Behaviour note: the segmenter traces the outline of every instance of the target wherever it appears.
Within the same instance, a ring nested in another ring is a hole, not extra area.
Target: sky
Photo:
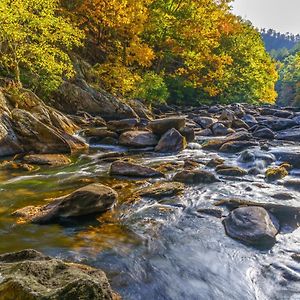
[[[290,32],[294,34],[300,34],[300,0],[235,0],[233,4],[232,3],[234,13],[241,16],[245,19],[250,20],[255,27],[262,28],[271,28],[282,33]]]

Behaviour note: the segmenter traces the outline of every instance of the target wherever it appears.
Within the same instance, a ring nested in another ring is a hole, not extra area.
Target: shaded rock
[[[70,194],[53,200],[47,205],[36,207],[26,207],[18,210],[13,213],[14,216],[19,217],[27,221],[40,224],[47,223],[54,223],[59,221],[62,219],[78,217],[94,214],[99,214],[104,212],[111,208],[117,200],[118,194],[111,188],[101,184],[95,183],[76,190]]]
[[[214,158],[212,159],[205,165],[209,168],[214,168],[218,166],[218,165],[222,165],[223,164],[225,160],[221,158]]]
[[[220,180],[212,173],[208,171],[204,170],[185,170],[176,174],[173,179],[175,181],[181,182],[189,184],[196,184],[205,183],[209,184],[210,183],[219,182]]]
[[[249,127],[251,127],[257,124],[258,123],[254,116],[250,115],[251,114],[247,114],[243,116],[242,119]]]
[[[123,161],[117,161],[112,163],[109,171],[110,175],[124,176],[135,177],[164,177],[164,174],[152,168],[132,163]]]
[[[118,139],[117,139],[110,137],[106,137],[104,138],[99,141],[98,139],[92,138],[90,139],[90,143],[92,143],[97,144],[97,143],[105,145],[118,145],[119,143]]]
[[[89,147],[82,141],[64,132],[61,132],[56,129],[46,125],[41,122],[28,112],[24,110],[18,109],[14,109],[12,112],[13,126],[19,140],[23,147],[26,152],[32,151],[36,153],[71,153],[75,151],[84,150]]]
[[[293,126],[297,125],[295,121],[292,119],[283,118],[273,117],[258,117],[257,120],[260,123],[258,124],[264,125],[270,128],[271,130],[278,131],[293,127]]]
[[[296,128],[290,128],[286,130],[283,131],[279,131],[275,136],[276,139],[280,140],[295,141],[299,142],[300,140],[300,128],[298,127]]]
[[[4,95],[0,89],[0,156],[8,156],[17,154],[23,152],[23,149],[13,129],[12,128],[12,124],[10,116],[10,112],[8,108],[8,105],[4,96]]]
[[[265,173],[265,176],[266,180],[271,181],[275,181],[283,178],[287,176],[288,174],[288,172],[285,167],[281,166],[277,167],[275,167],[267,169]]]
[[[195,132],[193,128],[187,127],[182,128],[180,131],[179,131],[182,136],[185,137],[187,143],[190,143],[194,141],[195,139]]]
[[[114,121],[109,121],[107,124],[107,128],[112,131],[118,132],[122,132],[131,130],[137,127],[139,123],[139,120],[135,118],[131,119],[125,119]]]
[[[150,122],[149,126],[153,133],[160,135],[162,135],[168,131],[173,128],[177,130],[180,130],[185,127],[185,118],[179,117],[171,117],[169,118],[157,119],[155,120]]]
[[[118,138],[118,134],[112,131],[106,129],[100,128],[90,128],[83,131],[83,135],[87,137],[96,137],[100,139],[102,139],[108,137],[114,138],[116,139]]]
[[[279,227],[278,222],[275,217],[270,214],[265,209],[261,207],[252,206],[250,207],[240,207],[232,211],[224,220],[224,224],[226,232],[231,238],[237,239],[252,245],[273,245],[276,241],[276,234],[278,233]]]
[[[126,101],[138,116],[139,117],[144,119],[151,120],[153,117],[153,115],[150,109],[149,109],[140,101],[136,99],[130,99]]]
[[[166,197],[171,197],[179,194],[183,192],[184,190],[184,184],[183,184],[179,182],[157,182],[150,186],[141,189],[136,192],[137,195],[143,197],[148,197],[152,198],[159,199]]]
[[[228,166],[223,165],[219,165],[216,170],[217,174],[225,176],[241,177],[247,175],[247,171],[238,167]]]
[[[23,161],[30,164],[37,165],[51,165],[53,166],[66,165],[71,163],[71,161],[67,156],[60,154],[33,154],[31,155],[26,155],[23,157]]]
[[[183,168],[186,169],[194,169],[198,167],[199,167],[200,163],[196,161],[190,159],[186,159],[185,161],[184,159],[184,163]]]
[[[266,127],[262,128],[260,128],[253,133],[253,136],[257,138],[264,139],[274,139],[275,135],[273,131],[270,129]]]
[[[211,129],[207,128],[199,131],[197,131],[196,135],[199,136],[211,136],[213,135],[213,131],[212,133]]]
[[[121,135],[119,139],[119,144],[127,146],[136,147],[142,147],[153,146],[157,145],[158,141],[157,137],[151,132],[147,131],[128,131],[121,134]]]
[[[249,130],[250,128],[250,126],[244,121],[240,119],[234,119],[232,122],[232,128],[236,129],[241,128],[245,128],[243,129]]]
[[[222,210],[218,209],[206,208],[201,208],[196,211],[202,215],[207,215],[212,216],[217,218],[221,218],[223,214]]]
[[[246,148],[248,148],[253,147],[258,145],[258,143],[253,141],[230,141],[232,142],[228,142],[222,145],[219,150],[222,152],[238,152],[243,150]]]
[[[198,124],[204,129],[208,128],[211,125],[217,121],[218,120],[209,117],[201,116],[202,117],[198,117],[193,120]]]
[[[291,152],[289,151],[279,151],[275,150],[277,151],[272,151],[272,153],[276,158],[278,161],[283,162],[287,162],[293,166],[293,167],[298,168],[300,167],[300,152],[296,151]]]
[[[289,118],[293,116],[293,113],[289,111],[281,109],[266,108],[262,108],[260,112],[261,115],[273,115],[282,118]]]
[[[219,122],[216,123],[211,126],[211,129],[214,135],[219,135],[221,136],[226,135],[235,131],[231,130],[233,129],[228,128],[223,124]]]
[[[92,300],[111,300],[116,299],[111,289],[105,273],[98,269],[94,269],[88,266],[66,262],[46,256],[34,250],[29,249],[18,252],[5,254],[0,255],[0,270],[1,276],[0,289],[1,299],[14,300],[57,300],[62,299],[66,300],[71,299]]]
[[[172,128],[163,135],[159,141],[155,149],[156,152],[167,153],[179,152],[185,149],[187,145],[185,137],[182,136],[176,129]]]
[[[99,115],[107,120],[111,120],[129,118],[133,118],[137,117],[137,116],[133,109],[129,106],[117,98],[106,92],[102,90],[97,91],[91,87],[82,79],[77,79],[76,81],[70,82],[65,81],[61,86],[54,100],[54,105],[60,110],[66,113],[71,114],[76,114],[77,112],[84,111],[94,116]]]
[[[226,109],[222,111],[220,116],[219,119],[221,121],[227,121],[232,122],[234,119],[234,115],[233,111],[229,110],[230,109]]]

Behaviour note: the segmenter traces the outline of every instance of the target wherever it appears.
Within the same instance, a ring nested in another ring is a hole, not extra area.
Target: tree
[[[300,106],[300,52],[298,52],[294,55],[291,55],[287,58],[284,61],[281,65],[280,72],[280,79],[278,83],[279,97],[279,103],[286,105],[293,105]]]
[[[69,20],[63,17],[58,14],[59,4],[58,0],[0,0],[0,67],[6,69],[8,73],[13,76],[17,84],[21,86],[22,76],[29,72],[36,84],[43,82],[44,89],[55,89],[61,82],[62,76],[71,77],[73,73],[72,63],[67,53],[75,46],[80,46],[84,35],[81,31],[73,26]]]
[[[254,29],[251,23],[240,20],[236,25],[236,33],[222,36],[220,46],[218,51],[225,53],[231,58],[231,63],[226,65],[224,71],[224,76],[219,78],[217,84],[222,92],[218,95],[217,100],[224,102],[231,102],[274,103],[276,99],[277,95],[275,91],[275,84],[278,78],[275,62],[271,59],[270,55],[266,52],[259,33]]]

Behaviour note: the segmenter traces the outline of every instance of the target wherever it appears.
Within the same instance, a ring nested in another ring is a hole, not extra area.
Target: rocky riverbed
[[[26,121],[20,123],[26,112],[19,108],[11,110],[13,135],[6,141],[6,154],[18,154],[14,157],[5,157],[1,163],[1,180],[0,231],[2,238],[0,252],[4,253],[31,248],[56,258],[45,268],[54,275],[53,264],[68,264],[74,262],[87,265],[97,269],[88,275],[81,273],[84,283],[79,282],[80,289],[92,291],[92,299],[112,299],[120,296],[126,299],[300,299],[300,201],[300,113],[291,108],[261,107],[237,104],[233,105],[181,109],[166,107],[155,110],[153,115],[145,109],[119,120],[106,120],[88,115],[66,117],[59,115],[64,122],[56,122],[43,126],[36,113],[34,120],[26,115]],[[41,253],[23,252],[17,260],[7,261],[7,256],[0,257],[0,291],[10,285],[6,275],[14,276],[15,268],[10,267],[17,262],[28,269],[39,260],[47,260]],[[32,294],[40,292],[29,270],[26,274],[35,285],[26,291],[35,299],[45,299]],[[94,275],[104,287],[97,291],[88,283]],[[67,286],[75,284],[62,280],[61,288],[72,295]],[[55,290],[47,299],[62,299]],[[25,131],[29,124],[34,124],[35,130]],[[114,292],[109,287],[105,274],[98,270],[104,270]],[[69,133],[62,133],[62,128],[72,128]],[[38,148],[34,147],[35,139],[39,139]],[[56,124],[65,125],[58,128]]]

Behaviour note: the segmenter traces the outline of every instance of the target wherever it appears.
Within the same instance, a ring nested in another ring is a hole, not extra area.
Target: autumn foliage
[[[27,56],[33,44],[38,48],[41,43],[37,32],[47,32],[47,27],[55,23],[54,30],[44,35],[41,41],[52,49],[50,53],[41,49],[40,56],[45,55],[46,59],[53,62],[51,69],[43,67],[41,73],[54,74],[62,77],[70,74],[69,59],[70,49],[78,46],[83,41],[85,46],[75,51],[92,65],[90,84],[103,88],[118,96],[142,98],[150,102],[172,101],[179,103],[195,103],[204,101],[225,102],[274,102],[276,96],[274,85],[277,79],[274,63],[266,52],[258,32],[249,24],[230,13],[230,0],[77,0],[73,1],[63,0],[59,3],[55,1],[3,0],[0,9],[0,21],[6,19],[7,10],[21,12],[20,5],[24,4],[24,11],[36,11],[27,17],[35,21],[36,27],[27,29],[33,33],[32,43],[21,41],[24,50],[17,66],[36,74],[40,72],[32,68],[36,61]],[[14,70],[14,59],[3,47],[0,51],[0,60],[3,68]],[[0,38],[8,45],[10,32],[6,30],[2,35],[4,25],[0,22]],[[23,35],[22,20],[9,20],[10,26],[16,26]],[[41,15],[40,8],[34,6],[39,2],[46,2],[47,14]],[[52,54],[53,60],[48,57]]]

